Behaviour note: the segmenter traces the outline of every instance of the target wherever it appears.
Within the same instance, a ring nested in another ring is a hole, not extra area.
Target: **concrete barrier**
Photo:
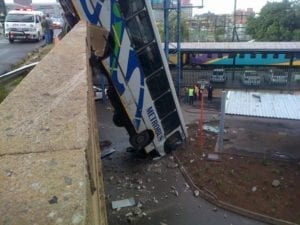
[[[72,224],[77,225],[81,224],[102,225],[107,224],[101,166],[97,128],[92,86],[91,69],[89,65],[90,47],[87,33],[88,29],[85,23],[81,22],[53,48],[6,99],[5,99],[0,106],[0,225],[23,225]]]

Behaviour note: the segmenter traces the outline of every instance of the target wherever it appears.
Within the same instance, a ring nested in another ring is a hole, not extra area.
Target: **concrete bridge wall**
[[[96,123],[95,107],[93,97],[91,70],[88,63],[90,44],[88,29],[85,23],[81,22],[57,45],[43,59],[27,76],[21,83],[0,105],[0,225],[45,225],[49,224],[74,225],[84,224],[99,225],[107,224],[101,166],[98,135]]]

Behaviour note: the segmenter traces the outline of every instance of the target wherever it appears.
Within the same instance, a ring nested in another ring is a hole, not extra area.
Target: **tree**
[[[169,42],[177,42],[176,35],[177,37],[177,12],[173,12],[173,10],[169,15]],[[183,42],[185,41],[189,41],[189,32],[186,18],[182,17],[181,20],[181,40],[179,40]],[[162,41],[164,41],[164,24],[162,23],[157,23],[157,25]]]
[[[216,28],[214,33],[215,39],[215,41],[220,42],[218,41],[223,41],[224,39],[225,32],[225,28],[223,27],[220,27]]]
[[[255,17],[250,17],[248,20],[247,27],[246,31],[257,41],[300,41],[300,15],[299,11],[300,7],[300,3],[296,1],[291,3],[289,0],[284,0],[281,2],[268,2],[262,9],[259,15]]]

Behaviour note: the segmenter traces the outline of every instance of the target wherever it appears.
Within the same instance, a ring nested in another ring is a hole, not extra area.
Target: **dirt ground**
[[[276,160],[269,158],[264,154],[260,155],[238,154],[238,151],[218,153],[220,160],[216,161],[209,161],[207,157],[209,153],[215,153],[215,147],[217,139],[217,135],[210,132],[204,132],[204,144],[201,146],[199,142],[199,125],[195,124],[191,124],[188,129],[189,137],[187,144],[177,151],[175,153],[191,177],[193,181],[199,188],[208,190],[216,195],[218,199],[236,206],[255,212],[300,224],[300,162],[296,160],[291,161],[283,160]],[[251,148],[251,142],[248,142],[249,148]],[[299,150],[299,145],[293,147]]]

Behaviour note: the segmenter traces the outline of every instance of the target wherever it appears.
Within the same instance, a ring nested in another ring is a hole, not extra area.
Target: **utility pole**
[[[168,63],[169,61],[169,12],[170,4],[169,0],[164,0],[164,37],[165,49],[165,53],[167,60]]]
[[[234,0],[234,6],[233,21],[233,28],[232,37],[232,41],[235,41],[235,36],[236,38],[236,40],[239,41],[239,39],[236,26],[236,15],[237,17],[236,12],[236,8],[237,0]]]
[[[181,80],[182,74],[181,56],[181,20],[181,0],[177,0],[177,94],[180,99]]]
[[[176,89],[178,97],[180,97],[181,83],[182,73],[182,69],[181,48],[181,8],[182,8],[181,4],[181,0],[177,0],[177,6],[173,6],[173,3],[176,2],[175,0],[164,0],[163,9],[164,7],[164,28],[165,42],[164,40],[165,46],[165,54],[167,58],[167,61],[169,61],[169,13],[170,9],[177,10],[177,33],[176,37],[177,47],[176,46],[177,54],[177,89]],[[196,8],[203,8],[203,0],[202,1],[202,5],[198,6],[195,7]],[[183,8],[194,8],[194,7],[195,6],[187,6]],[[172,3],[172,7],[170,7],[170,3]]]

